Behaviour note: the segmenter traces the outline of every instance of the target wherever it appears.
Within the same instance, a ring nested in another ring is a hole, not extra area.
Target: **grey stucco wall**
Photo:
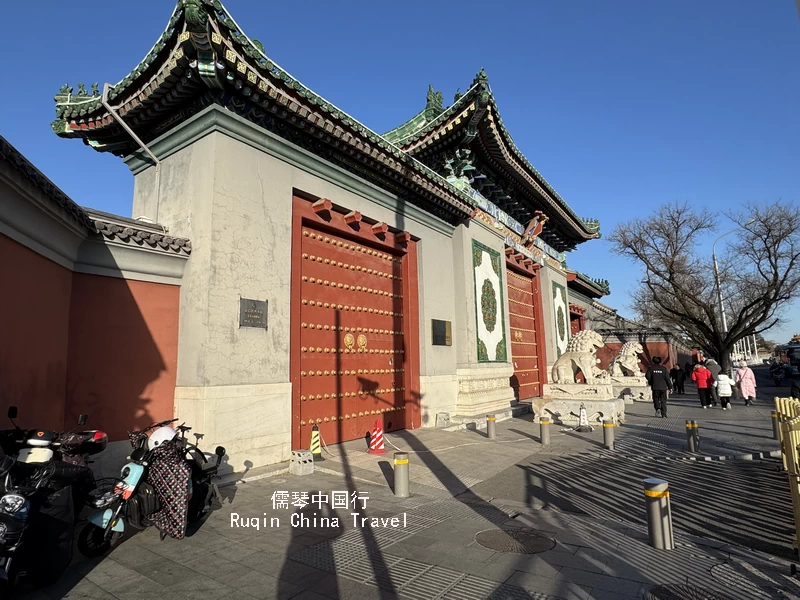
[[[558,271],[545,262],[545,266],[540,271],[542,278],[542,291],[544,326],[547,356],[548,381],[550,370],[557,358],[555,319],[553,299],[553,282],[557,283],[567,288],[566,276],[562,271]]]
[[[291,157],[275,155],[267,146],[232,132],[213,131],[199,135],[191,143],[161,158],[160,199],[156,202],[153,167],[136,173],[134,212],[167,226],[171,234],[191,238],[193,247],[192,259],[185,272],[182,294],[176,410],[203,425],[210,443],[227,445],[234,469],[249,462],[256,465],[289,459],[291,406],[289,325],[290,321],[291,211],[294,190],[331,199],[334,203],[418,236],[420,359],[423,425],[435,425],[435,411],[453,412],[458,391],[456,348],[457,332],[451,347],[431,345],[430,322],[432,318],[457,322],[453,260],[453,228],[412,206],[397,210],[386,193],[340,169],[334,175],[366,192],[359,193],[290,161],[297,159],[313,163],[321,160],[268,134],[236,116],[224,115],[230,126],[293,153]],[[268,300],[269,329],[238,328],[239,297]],[[337,170],[327,162],[319,169]],[[168,137],[159,143],[170,144]]]
[[[568,295],[569,303],[574,304],[586,310],[587,329],[588,327],[588,318],[592,303],[592,300],[586,296],[568,287]]]

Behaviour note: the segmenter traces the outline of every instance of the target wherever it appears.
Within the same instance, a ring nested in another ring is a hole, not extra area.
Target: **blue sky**
[[[457,3],[435,0],[380,3],[362,1],[282,3],[227,0],[225,6],[249,35],[262,41],[269,56],[309,87],[378,132],[389,130],[423,108],[429,82],[442,92],[448,105],[457,89],[466,90],[478,70],[484,66],[504,120],[519,148],[580,215],[600,219],[603,231],[610,232],[618,221],[647,214],[663,203],[682,200],[720,212],[749,201],[800,200],[800,21],[793,0],[674,0],[666,3],[629,0],[500,1],[489,3],[468,0]],[[55,93],[63,83],[117,82],[137,64],[163,30],[173,6],[172,1],[140,0],[133,4],[88,0],[66,8],[57,2],[11,3],[4,7],[6,47],[14,54],[0,101],[0,132],[79,204],[130,216],[133,178],[119,158],[94,152],[79,141],[58,139],[51,131]],[[611,254],[606,241],[593,241],[569,256],[570,267],[610,280],[613,294],[603,300],[627,314],[627,292],[641,279],[636,267]],[[788,324],[766,336],[782,342],[800,329],[800,314],[793,309]],[[730,225],[720,214],[722,231]]]

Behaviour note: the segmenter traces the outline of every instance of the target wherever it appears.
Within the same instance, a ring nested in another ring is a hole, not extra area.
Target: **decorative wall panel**
[[[475,288],[476,317],[477,325],[477,353],[479,362],[507,362],[507,348],[505,334],[503,286],[502,284],[502,264],[500,254],[496,251],[478,242],[473,239],[472,251]]]
[[[564,285],[553,282],[553,305],[554,321],[555,343],[558,359],[566,350],[569,339],[570,326],[569,317],[569,311],[567,297],[567,291]]]

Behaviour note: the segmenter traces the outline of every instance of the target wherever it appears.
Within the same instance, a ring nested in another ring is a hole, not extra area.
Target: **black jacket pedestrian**
[[[670,372],[670,375],[675,385],[678,386],[683,385],[685,381],[686,375],[685,371],[676,365]]]
[[[791,389],[791,393],[792,397],[796,399],[800,399],[800,383],[798,380],[792,379]]]
[[[651,365],[647,370],[645,374],[646,379],[653,391],[663,391],[672,390],[673,386],[667,368],[660,364],[658,365]]]

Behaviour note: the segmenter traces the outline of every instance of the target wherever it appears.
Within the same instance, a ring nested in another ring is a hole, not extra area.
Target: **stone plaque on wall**
[[[239,324],[240,328],[245,327],[267,329],[267,301],[240,298],[240,313]]]
[[[477,353],[479,362],[507,362],[507,355],[504,318],[504,303],[502,279],[502,263],[500,253],[473,239],[472,247],[477,329]]]
[[[451,321],[445,321],[433,319],[432,322],[432,344],[442,346],[452,346],[452,325]]]

